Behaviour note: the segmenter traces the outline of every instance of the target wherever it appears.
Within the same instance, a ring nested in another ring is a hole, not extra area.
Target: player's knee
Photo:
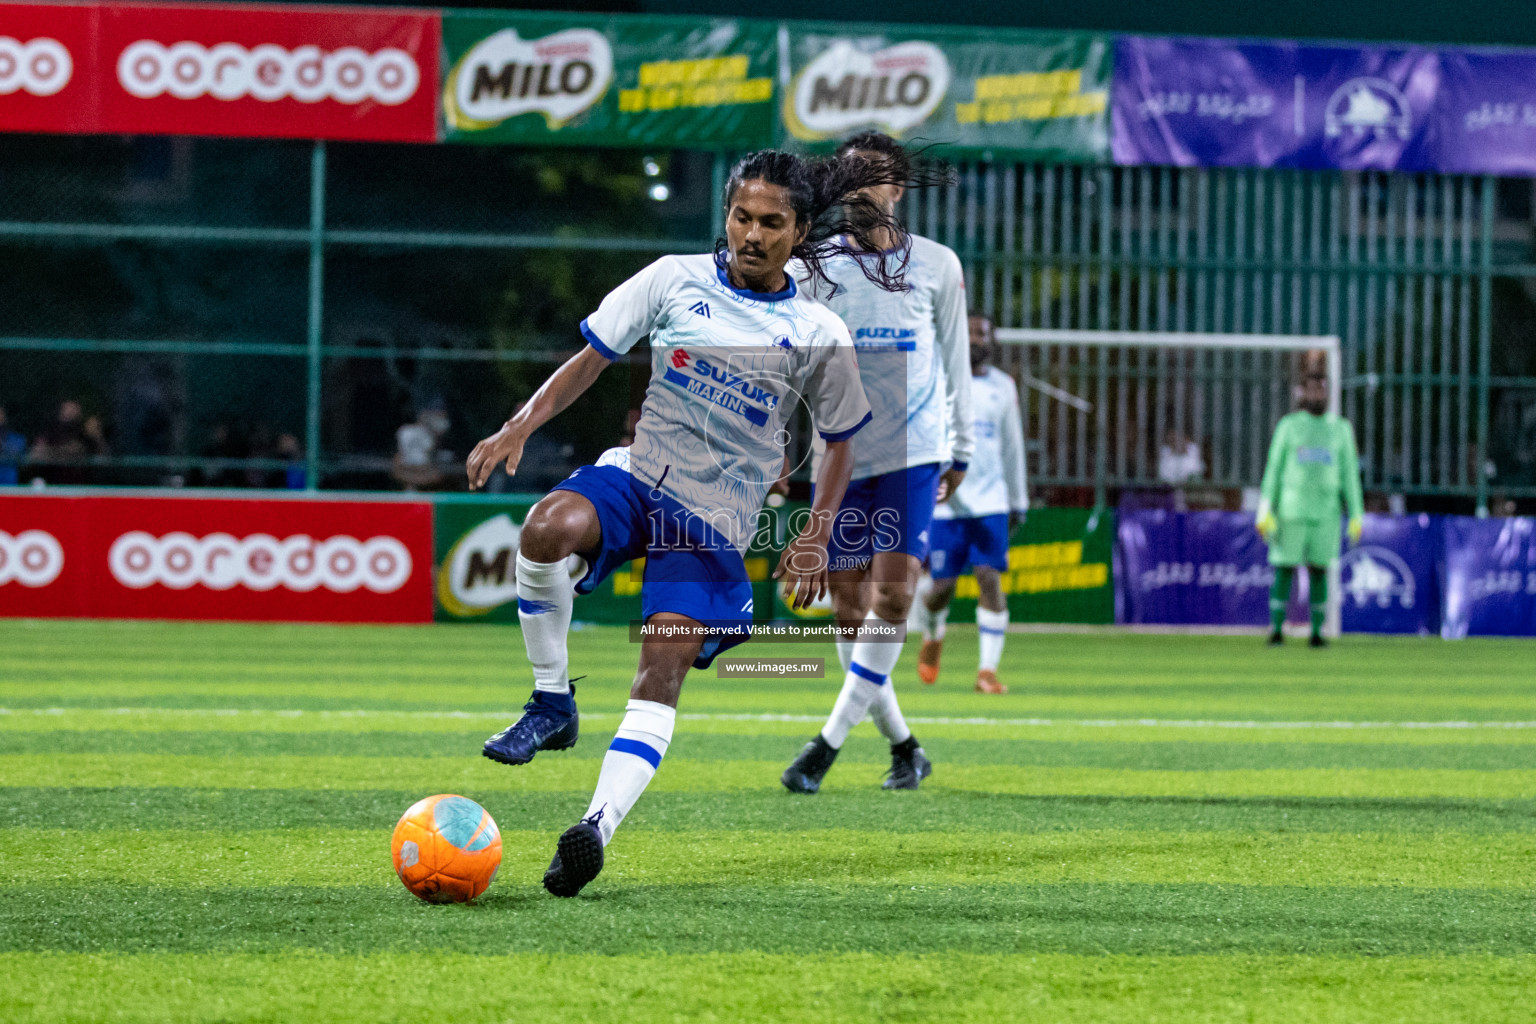
[[[903,621],[911,608],[912,594],[908,587],[899,583],[881,583],[876,585],[873,609],[879,617],[889,622]]]
[[[585,525],[576,512],[553,503],[540,502],[531,511],[523,526],[519,541],[519,550],[523,557],[535,562],[548,563],[564,559],[575,552]]]
[[[991,606],[992,610],[996,610],[1003,600],[999,572],[989,567],[978,567],[975,572],[980,597],[984,603]]]

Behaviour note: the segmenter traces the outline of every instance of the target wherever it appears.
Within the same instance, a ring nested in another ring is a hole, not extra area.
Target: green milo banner
[[[1018,622],[1109,624],[1114,622],[1114,590],[1112,564],[1115,530],[1114,513],[1110,510],[1065,509],[1049,508],[1032,511],[1010,538],[1009,569],[1001,575],[1000,585],[1007,599],[1011,621]],[[973,621],[979,588],[973,575],[959,577],[949,621]],[[831,618],[831,601],[821,601],[811,608],[795,612],[775,596],[774,612],[777,618]]]
[[[944,156],[959,150],[985,155],[995,151],[1060,162],[1109,161],[1108,103],[1113,52],[1108,36],[1058,33],[980,32],[950,28],[902,29],[842,25],[789,23],[789,75],[778,104],[787,141],[811,148],[827,147],[856,130],[877,129],[902,140],[940,144]]]
[[[723,19],[447,12],[442,20],[446,75],[441,94],[447,142],[530,143],[629,146],[761,148],[770,144],[774,134],[773,94],[777,60],[776,28],[770,23]]]

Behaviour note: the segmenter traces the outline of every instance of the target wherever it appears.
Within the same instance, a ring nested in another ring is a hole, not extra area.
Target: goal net
[[[1000,363],[1020,384],[1032,484],[1079,491],[1081,497],[1102,504],[1110,490],[1174,490],[1212,507],[1234,508],[1239,495],[1259,487],[1270,438],[1279,419],[1293,409],[1293,387],[1300,382],[1302,361],[1310,352],[1321,352],[1328,368],[1330,411],[1340,412],[1342,371],[1339,338],[1332,336],[1142,332],[999,328]],[[1329,633],[1337,634],[1339,594],[1336,568],[1330,580]]]

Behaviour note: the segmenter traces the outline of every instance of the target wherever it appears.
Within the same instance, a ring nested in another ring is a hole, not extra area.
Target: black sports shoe
[[[883,789],[916,790],[922,780],[932,774],[932,766],[922,747],[917,744],[915,737],[910,737],[905,742],[891,745],[892,765],[882,786]]]
[[[822,779],[837,757],[838,749],[830,746],[819,732],[814,739],[805,745],[801,752],[781,776],[781,783],[792,792],[811,794],[818,792]]]
[[[543,885],[553,895],[564,898],[575,897],[583,887],[597,877],[604,865],[604,848],[598,822],[604,812],[600,811],[567,829],[558,840],[556,853],[543,877]]]
[[[1284,642],[1284,635],[1282,631],[1277,629],[1271,632],[1267,642],[1269,646],[1281,646]]]
[[[1309,646],[1313,648],[1324,648],[1328,646],[1328,641],[1321,635],[1317,633],[1313,633],[1310,637],[1309,642]]]
[[[536,690],[524,707],[524,715],[513,724],[489,738],[483,746],[483,756],[503,764],[520,765],[530,762],[539,750],[566,750],[576,744],[579,734],[579,716],[574,699],[575,687],[571,685],[569,694],[555,694]]]

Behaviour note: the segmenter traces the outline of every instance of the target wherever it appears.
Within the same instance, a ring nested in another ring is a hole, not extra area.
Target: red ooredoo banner
[[[432,617],[432,509],[429,503],[177,498],[16,496],[0,498],[0,617],[76,617],[353,622],[426,622]]]
[[[85,5],[0,5],[0,130],[42,130],[80,133],[177,134],[431,142],[436,139],[436,101],[442,17],[434,11],[171,4]]]

